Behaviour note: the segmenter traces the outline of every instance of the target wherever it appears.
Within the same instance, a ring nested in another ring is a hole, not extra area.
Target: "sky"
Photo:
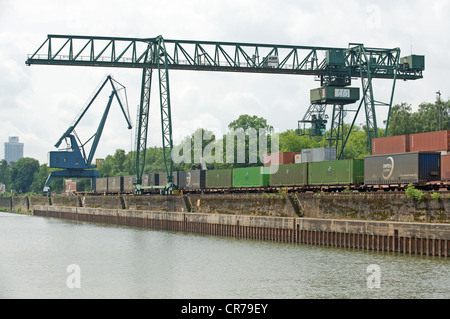
[[[162,36],[167,39],[279,44],[330,47],[348,47],[349,43],[363,43],[366,47],[389,48],[400,48],[403,57],[411,54],[425,55],[424,78],[416,81],[397,81],[394,104],[405,102],[412,105],[414,111],[421,102],[435,102],[438,90],[444,99],[450,99],[450,77],[444,73],[450,69],[450,36],[450,1],[399,0],[393,1],[320,0],[316,1],[291,0],[275,1],[260,0],[194,1],[113,0],[101,1],[33,0],[0,0],[0,143],[7,142],[9,136],[18,136],[24,145],[24,156],[38,159],[41,165],[47,162],[47,152],[55,150],[54,145],[83,108],[101,81],[109,74],[126,87],[131,122],[136,123],[136,113],[140,98],[141,70],[128,69],[59,66],[25,65],[26,56],[35,52],[49,34],[103,36],[139,38]],[[309,107],[309,91],[321,85],[310,76],[231,73],[171,70],[169,74],[173,129],[175,143],[194,132],[196,128],[203,127],[219,134],[226,132],[228,124],[243,114],[255,115],[265,118],[278,132],[295,129]],[[129,130],[118,104],[114,102],[107,120],[95,158],[104,158],[119,149],[129,152],[135,148],[135,129]],[[95,133],[107,103],[107,94],[99,96],[76,130],[84,142]],[[161,134],[158,86],[153,81],[148,146],[161,146]],[[376,97],[388,96],[392,81],[375,81],[374,86]],[[387,117],[387,107],[377,109],[379,128]],[[0,159],[4,158],[4,145],[0,149]],[[360,81],[354,81],[353,86],[360,87]],[[361,124],[365,119],[361,117],[357,119]]]

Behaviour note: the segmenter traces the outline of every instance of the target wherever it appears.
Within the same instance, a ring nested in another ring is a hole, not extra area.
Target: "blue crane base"
[[[89,178],[94,179],[99,178],[99,172],[96,170],[60,170],[62,171],[57,171],[50,173],[47,179],[44,187],[43,192],[44,195],[48,195],[50,191],[50,187],[49,186],[54,177],[61,178]]]

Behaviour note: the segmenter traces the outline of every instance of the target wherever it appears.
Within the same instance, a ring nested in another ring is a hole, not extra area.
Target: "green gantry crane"
[[[142,82],[136,134],[136,194],[143,192],[142,179],[144,169],[149,119],[150,95],[153,69],[158,71],[162,133],[162,142],[168,184],[163,187],[166,194],[174,191],[172,153],[173,146],[169,78],[169,70],[188,70],[230,72],[241,72],[317,76],[321,82],[321,88],[311,91],[311,106],[299,124],[299,132],[301,124],[312,124],[312,134],[319,135],[323,134],[326,122],[325,111],[328,105],[333,105],[330,144],[341,142],[340,156],[362,106],[364,105],[368,138],[370,145],[372,138],[378,137],[375,107],[379,105],[385,105],[389,107],[386,133],[389,126],[389,120],[396,80],[414,80],[423,78],[424,64],[424,56],[414,55],[400,58],[400,49],[367,48],[362,44],[351,44],[344,48],[225,42],[174,40],[165,39],[161,36],[153,38],[134,38],[58,35],[48,35],[46,39],[36,51],[28,56],[26,64],[136,68],[142,70]],[[344,106],[359,101],[359,89],[349,88],[353,78],[360,78],[362,82],[362,99],[355,113],[350,130],[345,138],[343,134],[343,119],[346,113]],[[373,79],[384,79],[393,81],[390,100],[383,103],[374,99]]]

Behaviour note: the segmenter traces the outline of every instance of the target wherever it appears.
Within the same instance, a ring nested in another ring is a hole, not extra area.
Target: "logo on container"
[[[389,163],[384,163],[383,166],[383,170],[382,175],[385,180],[387,180],[391,179],[392,176],[394,171],[394,161],[393,157],[389,157],[386,159],[388,162]]]

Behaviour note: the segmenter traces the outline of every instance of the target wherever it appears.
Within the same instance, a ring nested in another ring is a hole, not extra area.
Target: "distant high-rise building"
[[[9,164],[12,162],[16,162],[20,159],[23,158],[23,151],[24,145],[23,143],[19,143],[19,137],[15,136],[13,137],[9,137],[9,142],[4,142],[5,148],[5,159],[8,163]]]

